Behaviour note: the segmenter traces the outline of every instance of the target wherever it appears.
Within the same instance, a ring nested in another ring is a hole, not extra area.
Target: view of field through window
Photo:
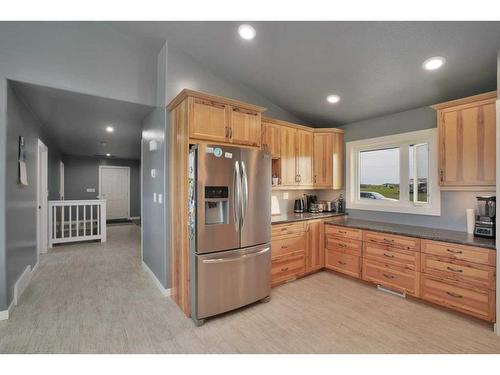
[[[395,201],[400,199],[400,147],[393,148],[365,151],[360,152],[359,158],[360,188],[360,199],[389,200]]]
[[[400,200],[400,157],[401,151],[399,147],[385,149],[362,151],[359,154],[359,179],[360,183],[359,190],[361,199],[369,199],[387,201],[395,201]],[[429,167],[428,144],[409,145],[409,163],[408,167],[409,177],[409,198],[410,202],[423,203],[428,203],[428,185]],[[414,200],[414,190],[417,190],[417,195]],[[414,181],[416,177],[416,184]]]

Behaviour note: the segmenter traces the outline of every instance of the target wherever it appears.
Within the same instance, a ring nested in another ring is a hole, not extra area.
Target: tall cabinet
[[[494,190],[496,176],[495,172],[496,142],[496,114],[495,110],[496,92],[490,92],[432,106],[437,112],[439,139],[439,175],[441,190]]]

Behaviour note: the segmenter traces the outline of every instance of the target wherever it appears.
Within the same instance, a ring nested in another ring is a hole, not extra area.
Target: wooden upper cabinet
[[[281,184],[287,186],[294,185],[298,185],[298,180],[296,162],[296,138],[297,130],[293,128],[284,126],[280,128],[281,145],[280,149],[281,161]]]
[[[279,159],[281,156],[281,126],[266,122],[262,120],[262,143],[263,149],[267,150],[271,155],[272,159]]]
[[[260,148],[261,144],[261,114],[265,108],[235,100],[186,89],[184,89],[181,93],[174,98],[167,108],[171,111],[184,101],[188,101],[188,118],[189,138],[198,141],[207,141],[228,144],[240,145]]]
[[[314,135],[313,178],[315,187],[339,189],[343,188],[344,182],[344,154],[343,133],[339,132],[327,132],[323,133],[319,132],[315,132]]]
[[[232,143],[260,147],[261,145],[261,114],[258,112],[246,110],[235,107],[231,107],[230,114],[230,119],[229,123],[230,127],[230,137]]]
[[[310,186],[308,185],[313,185],[313,133],[309,131],[297,130],[296,137],[296,161],[298,181],[299,185]]]
[[[196,98],[190,98],[190,109],[189,134],[190,138],[221,142],[227,142],[229,138],[227,115],[227,106],[223,104]]]
[[[439,172],[440,184],[442,188],[462,189],[482,187],[488,188],[495,185],[496,129],[496,117],[495,108],[496,92],[492,92],[441,104],[432,107],[438,110],[439,152]]]

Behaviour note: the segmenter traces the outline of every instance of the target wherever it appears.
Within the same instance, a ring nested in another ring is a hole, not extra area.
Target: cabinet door
[[[233,106],[230,113],[230,134],[231,142],[235,144],[254,146],[260,147],[261,143],[261,117],[260,113],[244,110]]]
[[[333,133],[314,133],[314,147],[313,164],[314,174],[313,178],[314,186],[321,187],[332,187],[333,183]]]
[[[281,127],[280,133],[281,137],[281,173],[282,185],[290,186],[291,185],[297,185],[298,181],[296,161],[296,136],[297,130],[290,127]]]
[[[296,141],[297,145],[296,148],[297,170],[299,185],[304,186],[313,186],[313,134],[314,133],[302,130],[297,130]]]
[[[262,142],[263,148],[270,152],[272,159],[279,159],[281,155],[281,146],[280,131],[281,127],[280,126],[264,122],[262,122]]]
[[[439,113],[440,181],[441,186],[495,186],[495,167],[496,127],[495,104],[491,102],[478,105],[463,106],[443,110]]]
[[[324,266],[325,259],[324,238],[324,225],[323,221],[309,221],[308,224],[307,240],[306,251],[306,272],[310,272],[322,269]]]
[[[333,154],[332,158],[333,178],[333,189],[344,189],[344,170],[345,166],[344,159],[344,137],[343,133],[334,133],[332,143],[332,150]]]
[[[228,109],[226,105],[199,99],[193,98],[189,100],[191,108],[189,122],[189,132],[190,138],[220,142],[229,142],[229,134],[227,122],[227,111]]]

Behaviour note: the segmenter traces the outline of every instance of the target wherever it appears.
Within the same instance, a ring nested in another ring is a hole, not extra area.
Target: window
[[[347,202],[347,208],[394,212],[400,212],[416,214],[440,215],[440,196],[437,175],[437,134],[436,129],[425,130],[346,143],[347,171],[347,186],[346,190]]]

